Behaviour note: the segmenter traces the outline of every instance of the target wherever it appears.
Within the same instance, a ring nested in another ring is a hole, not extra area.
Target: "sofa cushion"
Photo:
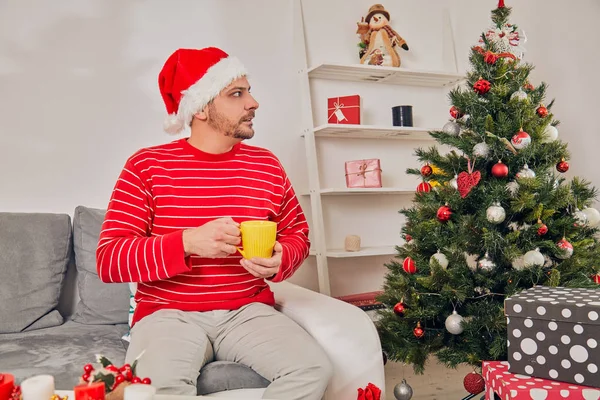
[[[126,350],[120,338],[123,333],[128,329],[128,325],[87,325],[68,321],[60,326],[25,333],[5,334],[0,335],[0,371],[7,371],[14,375],[17,382],[38,374],[49,374],[54,375],[56,390],[72,390],[83,373],[83,366],[88,363],[96,363],[95,354],[101,354],[105,356],[115,364],[122,365],[125,359]]]
[[[96,251],[101,228],[106,211],[82,206],[78,206],[75,210],[73,224],[75,261],[78,274],[77,283],[80,298],[75,310],[72,320],[84,324],[127,324],[129,317],[129,288],[127,283],[104,283],[98,277],[96,265]]]
[[[55,310],[58,304],[61,287],[72,252],[71,227],[71,217],[66,214],[34,213],[0,213],[0,333],[13,333],[25,330],[60,325],[64,318]]]
[[[268,386],[270,382],[253,370],[243,365],[234,362],[222,361],[216,361],[206,364],[202,369],[197,381],[197,395],[203,395],[237,389],[260,388],[264,388]]]

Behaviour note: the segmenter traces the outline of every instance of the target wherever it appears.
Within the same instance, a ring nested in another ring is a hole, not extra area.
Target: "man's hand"
[[[279,242],[276,242],[273,249],[273,256],[270,258],[261,258],[255,257],[250,260],[243,259],[239,262],[244,268],[254,276],[260,278],[270,278],[278,273],[281,263],[283,247]]]
[[[236,246],[240,244],[241,240],[241,236],[239,226],[233,219],[227,217],[214,220],[207,223],[197,228],[188,229],[183,232],[183,243],[186,256],[192,254],[207,258],[222,258],[234,253],[237,251]]]

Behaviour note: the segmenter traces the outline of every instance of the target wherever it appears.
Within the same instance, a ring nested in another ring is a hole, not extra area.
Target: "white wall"
[[[292,54],[293,16],[292,0],[177,0],[171,1],[65,0],[50,2],[35,0],[6,0],[0,3],[0,211],[72,212],[78,204],[105,208],[116,178],[126,158],[138,148],[174,139],[161,131],[165,110],[157,88],[157,75],[168,55],[178,47],[218,46],[241,58],[252,73],[253,92],[261,104],[256,121],[257,136],[250,143],[270,148],[280,157],[299,193],[305,190],[307,182],[299,113],[300,103]],[[562,123],[559,135],[569,143],[573,156],[569,175],[581,175],[600,187],[600,174],[593,165],[599,140],[596,134],[599,84],[595,72],[599,59],[592,30],[600,14],[600,5],[594,0],[579,0],[568,5],[558,0],[506,0],[514,9],[511,21],[525,29],[528,37],[526,60],[535,64],[533,84],[543,80],[550,84],[549,97],[557,99],[554,111]],[[459,72],[465,72],[469,48],[490,24],[489,12],[496,4],[495,0],[405,0],[382,2],[391,13],[393,27],[408,41],[410,52],[401,52],[404,67],[422,69],[453,69],[444,55],[452,38],[443,33],[443,8],[451,15]],[[363,97],[364,124],[391,124],[391,106],[399,104],[414,104],[415,124],[436,128],[444,124],[449,107],[444,93],[435,89],[416,90],[406,87],[314,81],[312,85],[315,125],[326,122],[326,97],[358,93]],[[303,0],[309,66],[322,62],[357,63],[356,24],[374,2],[362,0]],[[382,205],[373,206],[373,197],[340,197],[324,199],[329,247],[342,247],[345,234],[358,233],[366,245],[396,244],[402,221],[397,211],[411,200],[400,196],[381,196]],[[412,158],[413,148],[424,143],[397,141],[364,142],[327,139],[319,144],[322,186],[344,187],[343,161],[371,157],[381,158],[385,185],[415,187],[404,173],[407,166],[416,166]],[[380,289],[386,257],[330,261],[333,296]],[[315,260],[310,259],[293,280],[316,290]],[[310,217],[308,198],[300,199]]]

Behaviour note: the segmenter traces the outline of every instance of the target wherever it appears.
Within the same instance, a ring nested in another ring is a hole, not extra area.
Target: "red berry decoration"
[[[490,51],[487,51],[484,55],[484,61],[488,64],[492,65],[496,63],[498,59],[498,56],[494,53]]]
[[[569,164],[563,158],[556,166],[557,171],[563,173],[567,172],[569,168]]]
[[[592,279],[596,284],[600,284],[600,273],[598,273],[594,275],[593,274]]]
[[[545,106],[541,105],[536,109],[537,114],[542,118],[544,118],[548,116],[548,110]]]
[[[121,374],[119,374],[115,376],[115,384],[117,385],[124,382],[126,379],[124,378],[126,377]]]
[[[83,368],[84,372],[88,374],[90,374],[94,369],[92,365],[90,364],[86,364]]]
[[[428,163],[421,168],[421,174],[425,177],[426,177],[430,176],[433,172],[433,170],[432,168]]]
[[[89,382],[90,376],[90,374],[86,373],[84,373],[81,377],[85,382]]]
[[[402,302],[398,302],[394,307],[393,310],[395,314],[401,317],[404,315],[405,308],[405,304],[401,301]]]
[[[451,118],[457,119],[461,118],[464,115],[456,106],[452,106],[450,110],[450,115],[453,117]]]
[[[430,184],[427,182],[423,182],[417,186],[417,192],[422,193],[426,193],[430,192],[432,188]]]
[[[141,383],[142,381],[138,376],[134,376],[131,381],[132,385],[133,384]]]
[[[491,87],[491,83],[488,81],[484,79],[479,79],[473,86],[473,88],[477,93],[481,95],[485,94],[489,91]]]
[[[492,168],[491,171],[493,176],[497,178],[505,178],[507,177],[509,172],[508,168],[502,161],[498,161]]]
[[[410,274],[413,274],[417,272],[417,268],[415,263],[413,259],[409,257],[408,257],[404,259],[403,263],[403,267],[404,271]]]
[[[467,374],[464,379],[463,384],[466,390],[471,394],[477,394],[482,392],[485,388],[485,383],[483,378],[480,373],[472,372]]]
[[[439,221],[444,222],[448,221],[451,217],[452,216],[452,212],[450,208],[446,205],[444,205],[439,208],[437,212],[437,217]]]
[[[425,334],[424,329],[421,328],[420,322],[418,322],[416,327],[414,328],[413,332],[415,337],[418,339],[422,338],[424,335]]]
[[[143,379],[142,378],[142,383],[145,384],[150,385],[151,383],[151,379],[147,377]]]

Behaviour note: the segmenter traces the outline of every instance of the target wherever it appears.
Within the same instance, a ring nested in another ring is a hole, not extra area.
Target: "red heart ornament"
[[[481,174],[480,171],[475,171],[471,173],[466,173],[468,172],[464,171],[459,173],[457,178],[457,182],[458,190],[462,198],[465,198],[471,190],[471,189],[477,185],[481,178]]]

